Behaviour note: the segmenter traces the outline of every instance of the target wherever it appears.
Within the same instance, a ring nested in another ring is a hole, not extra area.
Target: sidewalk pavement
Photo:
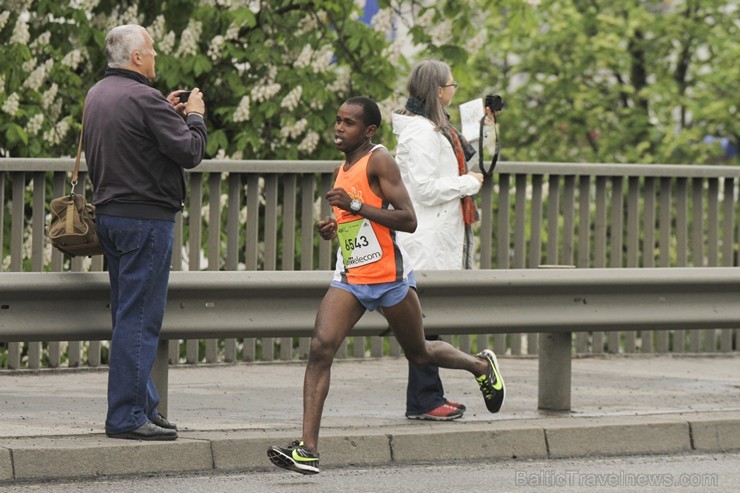
[[[322,472],[346,465],[372,465],[407,461],[536,459],[604,455],[659,454],[740,449],[740,353],[712,356],[612,356],[577,358],[572,361],[572,413],[550,413],[537,411],[538,360],[531,358],[498,358],[507,387],[506,403],[499,414],[488,414],[473,377],[464,371],[441,370],[447,398],[464,403],[468,409],[463,419],[451,422],[410,421],[404,417],[407,365],[404,359],[337,360],[333,368],[331,389],[325,406],[320,442]],[[172,442],[146,442],[108,439],[102,431],[106,410],[106,370],[62,370],[0,372],[0,482],[151,473],[270,469],[265,449],[271,444],[286,445],[301,434],[303,362],[287,363],[260,363],[170,368],[169,419],[179,424],[179,440]]]

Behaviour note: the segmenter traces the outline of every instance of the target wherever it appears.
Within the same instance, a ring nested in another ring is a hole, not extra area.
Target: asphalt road
[[[719,454],[693,454],[550,460],[478,462],[433,464],[424,463],[364,468],[333,468],[315,476],[304,476],[280,469],[236,474],[200,474],[55,482],[17,483],[0,487],[1,493],[98,493],[102,491],[109,493],[199,493],[206,492],[235,493],[265,492],[288,493],[390,493],[439,491],[450,492],[567,492],[571,493],[614,492],[717,492],[740,491],[740,452]]]

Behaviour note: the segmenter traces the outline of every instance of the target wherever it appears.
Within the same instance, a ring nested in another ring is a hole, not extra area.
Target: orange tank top
[[[397,244],[395,231],[348,211],[333,206],[338,226],[339,251],[337,257],[337,270],[341,275],[341,280],[350,284],[377,284],[402,280],[410,267],[408,260]],[[346,171],[344,165],[340,166],[334,186],[345,189],[351,198],[360,200],[364,204],[379,208],[391,207],[372,191],[367,176],[367,166],[374,150],[381,146],[376,146]]]

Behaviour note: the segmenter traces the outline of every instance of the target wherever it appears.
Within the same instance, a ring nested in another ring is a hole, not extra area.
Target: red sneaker
[[[445,404],[449,406],[456,407],[462,411],[463,412],[467,411],[466,410],[466,406],[463,404],[447,400],[446,399]]]
[[[453,420],[462,417],[464,411],[457,407],[446,404],[443,404],[438,407],[425,413],[415,414],[406,413],[406,418],[414,420],[424,420],[447,421]]]

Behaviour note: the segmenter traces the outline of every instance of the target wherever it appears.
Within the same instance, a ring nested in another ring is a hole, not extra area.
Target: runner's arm
[[[321,220],[316,223],[316,228],[322,239],[327,240],[331,240],[337,236],[337,224],[336,219],[330,216],[328,216]],[[336,167],[333,173],[332,179],[332,183],[335,182],[339,171],[339,167]]]
[[[379,149],[373,153],[368,164],[367,172],[371,187],[376,194],[392,205],[392,208],[387,209],[374,207],[363,203],[358,215],[397,231],[414,232],[417,226],[417,222],[414,209],[406,188],[403,183],[397,163],[387,150]],[[333,205],[349,211],[351,199],[345,190],[336,188],[327,193],[327,200]]]

